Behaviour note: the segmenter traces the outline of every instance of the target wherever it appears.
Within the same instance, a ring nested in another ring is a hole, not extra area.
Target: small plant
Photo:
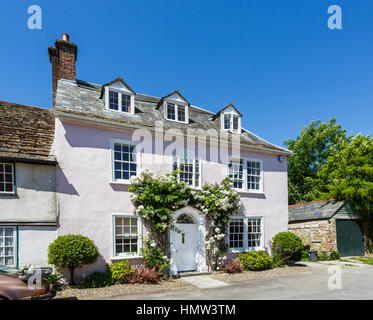
[[[84,287],[87,288],[95,288],[106,287],[110,286],[114,284],[114,282],[110,273],[108,272],[95,272],[90,275],[84,280]]]
[[[300,260],[304,246],[300,237],[291,232],[280,232],[274,236],[272,244],[272,254],[278,255],[280,260],[287,262],[290,260]]]
[[[304,246],[302,252],[301,261],[310,261],[309,256],[310,247],[311,246],[308,245]]]
[[[134,283],[143,284],[155,284],[159,282],[160,282],[160,278],[163,274],[160,272],[156,271],[155,266],[151,269],[145,267],[145,266],[141,265],[134,268],[134,272],[132,274],[129,279],[129,283],[134,284]]]
[[[318,260],[321,261],[326,261],[328,260],[328,256],[326,252],[325,251],[321,251],[319,255],[318,253]]]
[[[145,264],[146,268],[150,269],[155,268],[155,270],[159,272],[163,272],[167,267],[169,264],[169,259],[164,255],[164,251],[156,244],[156,242],[150,240],[146,240],[145,245],[141,250]]]
[[[127,283],[133,272],[133,269],[129,264],[127,260],[123,260],[123,261],[115,263],[109,264],[108,267],[108,271],[111,275],[112,279],[115,283]]]
[[[222,270],[227,273],[233,274],[236,273],[240,273],[242,272],[242,268],[239,260],[237,259],[233,260],[229,260],[224,266],[223,264]]]
[[[242,265],[245,270],[258,271],[263,270],[270,269],[274,266],[273,265],[271,258],[265,251],[251,251],[253,252],[239,253],[238,252],[238,256],[240,264]]]
[[[49,283],[52,288],[59,290],[61,286],[62,286],[66,283],[64,283],[63,275],[60,273],[55,269],[53,269],[53,272],[47,276],[46,275],[46,279]]]
[[[287,260],[287,258],[285,258],[276,250],[274,250],[273,249],[271,259],[272,257],[272,263],[274,268],[278,268],[282,267],[286,264]]]
[[[334,250],[336,251],[332,251],[329,256],[329,260],[338,260],[342,257],[341,256],[338,250]]]

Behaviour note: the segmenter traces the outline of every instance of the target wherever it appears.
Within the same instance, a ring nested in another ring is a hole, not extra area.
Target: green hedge
[[[251,251],[253,252],[238,253],[238,256],[240,263],[245,270],[258,271],[262,270],[271,269],[272,267],[272,261],[269,255],[264,251]]]

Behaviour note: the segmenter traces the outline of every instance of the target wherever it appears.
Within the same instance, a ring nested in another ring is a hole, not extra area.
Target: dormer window
[[[241,114],[236,108],[233,104],[229,104],[226,106],[213,117],[213,120],[218,119],[220,119],[221,123],[221,129],[227,131],[233,132],[236,133],[240,133],[241,129],[241,120],[242,116]]]
[[[108,91],[108,95],[109,99],[108,104],[108,108],[111,110],[119,111],[127,113],[132,113],[132,108],[131,95],[126,93],[120,92],[116,90],[113,90],[109,88]]]
[[[166,119],[175,121],[180,122],[186,123],[186,106],[174,103],[168,102],[166,102]]]
[[[165,119],[169,120],[189,124],[189,107],[190,103],[176,90],[168,95],[162,98],[158,103],[157,108],[163,115]]]
[[[103,86],[102,89],[100,98],[104,98],[104,102],[107,109],[120,112],[131,114],[135,114],[135,108],[134,104],[135,98],[135,92],[126,84],[122,78],[118,78],[113,81]]]

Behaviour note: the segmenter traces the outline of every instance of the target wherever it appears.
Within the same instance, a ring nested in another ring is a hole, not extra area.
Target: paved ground
[[[293,274],[279,277],[260,279],[255,279],[238,282],[216,288],[203,289],[195,287],[185,287],[177,291],[142,295],[121,296],[110,298],[123,300],[128,299],[134,300],[143,299],[147,300],[160,299],[172,300],[178,299],[182,300],[203,299],[231,300],[238,299],[326,299],[373,299],[373,266],[361,265],[347,266],[340,263],[342,279],[342,289],[331,290],[328,286],[328,279],[336,273],[328,274],[328,265],[316,263],[312,263],[312,271],[298,274]]]

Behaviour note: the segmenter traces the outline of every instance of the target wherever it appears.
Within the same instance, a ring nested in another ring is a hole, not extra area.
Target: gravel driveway
[[[153,294],[172,291],[188,291],[194,288],[191,284],[184,282],[182,277],[179,279],[163,281],[158,284],[153,285],[135,284],[126,284],[110,286],[111,287],[88,289],[68,288],[58,292],[55,299],[76,299],[83,300],[108,298],[109,297],[124,296]],[[236,274],[214,273],[209,276],[211,277],[227,283],[252,279],[274,277],[305,272],[312,270],[312,267],[304,266],[285,266],[287,267],[255,272],[247,271]]]

